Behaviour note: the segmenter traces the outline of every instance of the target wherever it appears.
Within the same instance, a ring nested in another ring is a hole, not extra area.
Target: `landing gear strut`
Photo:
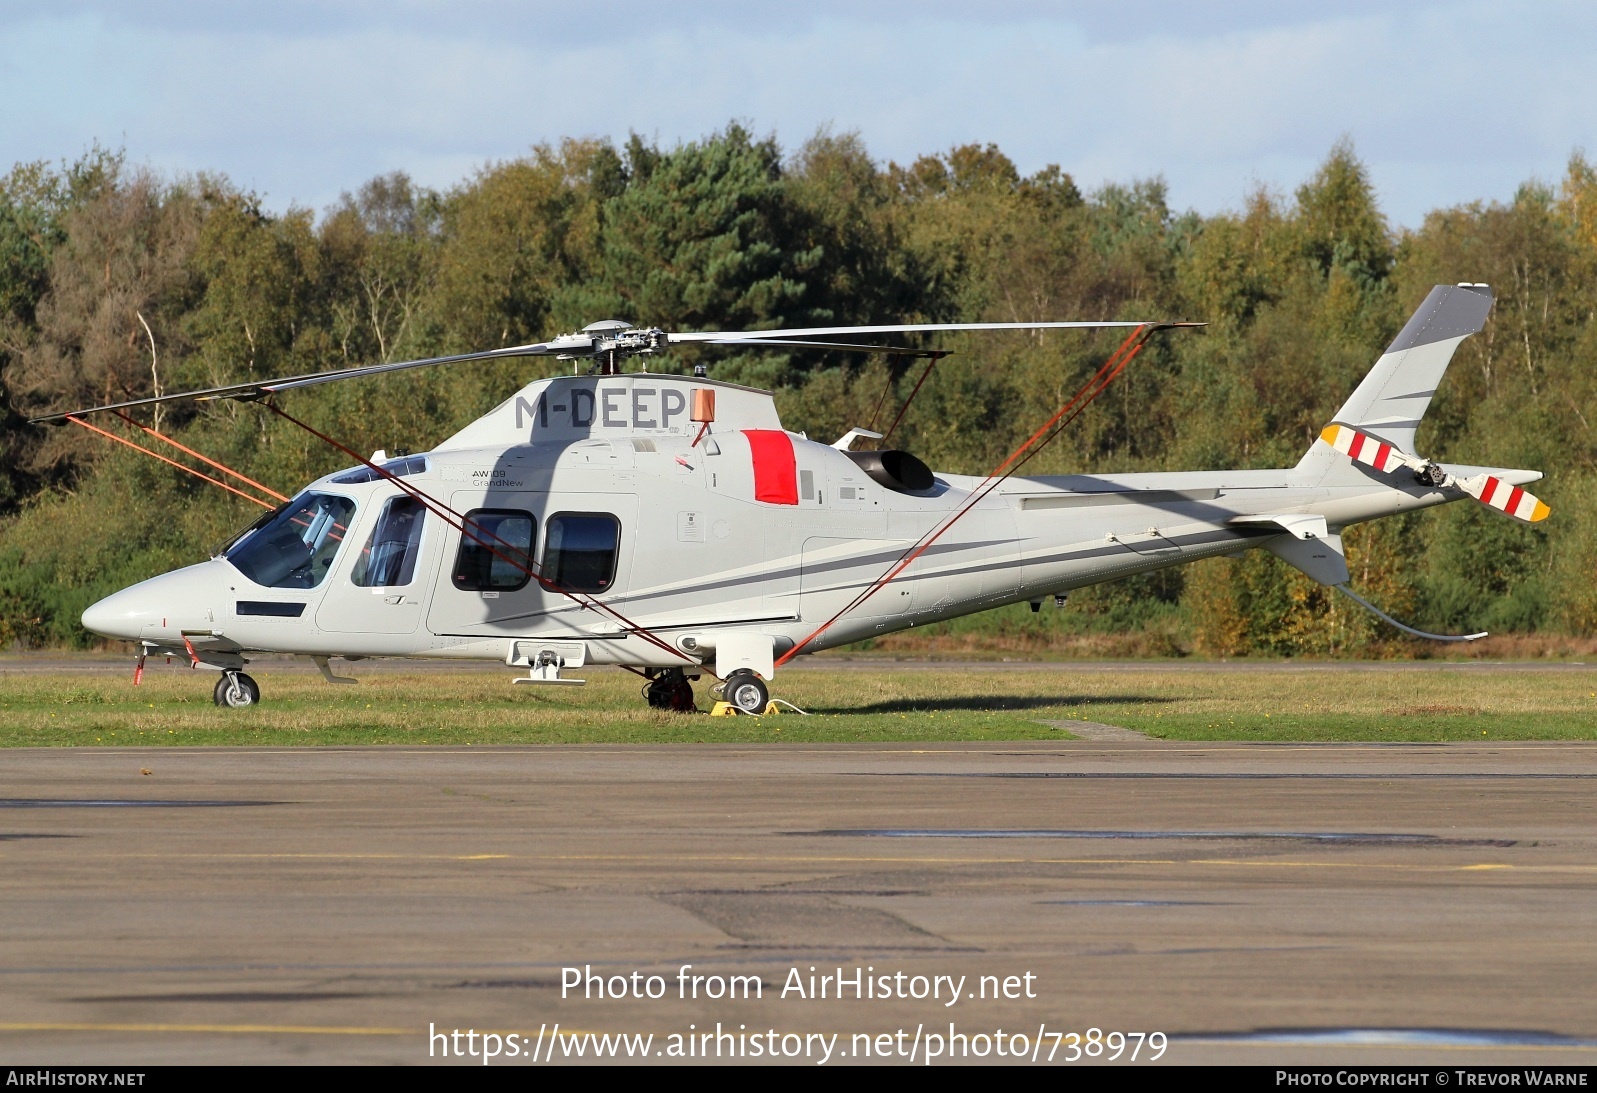
[[[260,690],[258,685],[249,675],[234,671],[226,671],[218,681],[213,693],[213,700],[217,706],[227,708],[246,708],[257,704],[260,699]]]
[[[659,671],[651,677],[643,692],[648,705],[652,708],[682,713],[696,712],[696,706],[691,683],[680,668],[667,668]]]

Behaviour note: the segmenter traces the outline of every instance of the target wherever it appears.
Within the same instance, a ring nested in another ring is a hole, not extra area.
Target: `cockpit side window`
[[[375,528],[356,561],[351,574],[351,582],[358,587],[399,587],[412,583],[421,544],[425,512],[422,503],[409,495],[389,499]]]
[[[248,580],[265,587],[308,589],[319,586],[325,578],[349,528],[356,509],[355,501],[333,494],[310,493],[297,498],[282,507],[269,522],[239,539],[226,552],[225,556]]]

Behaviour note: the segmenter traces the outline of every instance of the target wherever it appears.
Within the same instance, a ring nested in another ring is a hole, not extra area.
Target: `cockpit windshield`
[[[296,498],[281,508],[264,524],[241,538],[228,549],[225,556],[244,576],[259,585],[268,587],[307,589],[317,587],[325,578],[346,535],[356,508],[353,500],[333,494],[309,493]]]

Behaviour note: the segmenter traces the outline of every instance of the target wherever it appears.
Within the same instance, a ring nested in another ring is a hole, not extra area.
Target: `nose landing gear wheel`
[[[723,695],[726,701],[746,713],[758,715],[764,714],[769,704],[769,692],[765,683],[750,670],[738,670],[728,676],[723,687]]]
[[[217,706],[227,708],[245,708],[258,704],[260,697],[260,690],[256,682],[248,675],[240,672],[225,672],[218,681],[213,693],[213,700]]]

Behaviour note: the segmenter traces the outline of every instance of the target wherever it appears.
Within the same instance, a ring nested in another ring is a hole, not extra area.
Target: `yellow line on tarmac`
[[[1444,872],[1514,870],[1519,871],[1521,867],[1500,863],[1482,863],[1463,865],[1429,865],[1398,863],[1324,862],[1283,860],[1269,861],[1255,861],[1228,859],[1191,859],[1184,864],[1261,868],[1281,867],[1285,868],[1402,870],[1428,872]]]
[[[355,1026],[265,1025],[34,1022],[30,1023],[0,1023],[0,1032],[85,1032],[186,1033],[250,1035],[417,1036],[427,1036],[426,1030],[394,1027]],[[1597,1044],[1453,1044],[1385,1042],[1348,1043],[1332,1045],[1311,1038],[1257,1040],[1196,1037],[1182,1037],[1173,1047],[1278,1048],[1285,1047],[1339,1047],[1357,1050],[1486,1051],[1597,1052]],[[565,1030],[574,1035],[588,1035],[587,1030]],[[479,1036],[497,1030],[479,1030]],[[526,1034],[529,1041],[537,1038]],[[502,1029],[496,1034],[507,1035]]]
[[[110,1032],[191,1033],[246,1035],[427,1036],[429,1031],[418,1028],[343,1026],[183,1024],[38,1022],[34,1023],[0,1023],[0,1032]],[[520,1030],[492,1029],[472,1030],[478,1036],[494,1034],[504,1037],[515,1035],[528,1043],[539,1042],[539,1036]],[[574,1036],[598,1036],[606,1033],[587,1029],[562,1027],[560,1032]],[[451,1029],[434,1029],[437,1034],[446,1036],[461,1030]],[[666,1036],[663,1032],[650,1035]]]
[[[1361,1051],[1373,1049],[1451,1051],[1541,1051],[1550,1052],[1569,1051],[1588,1052],[1597,1051],[1597,1044],[1554,1044],[1548,1043],[1526,1044],[1451,1044],[1404,1042],[1345,1041],[1334,1043],[1312,1039],[1232,1040],[1184,1036],[1172,1042],[1171,1047],[1182,1046],[1279,1048],[1283,1046],[1353,1050]],[[1293,1064],[1300,1066],[1308,1066],[1313,1064]]]
[[[1390,870],[1401,870],[1433,873],[1511,871],[1524,874],[1559,873],[1597,874],[1597,865],[1514,865],[1503,863],[1482,863],[1463,865],[1429,865],[1393,863],[1325,862],[1290,861],[1251,861],[1216,859],[1194,859],[1181,864],[1230,866],[1255,868],[1262,867]]]
[[[665,865],[676,863],[839,864],[933,864],[978,865],[1015,864],[1194,866],[1225,866],[1229,867],[1412,871],[1437,873],[1507,871],[1526,873],[1597,873],[1597,865],[1515,865],[1498,862],[1439,865],[1412,863],[1214,859],[1127,859],[1103,858],[871,856],[844,855],[676,854],[472,854],[468,855],[263,852],[257,853],[173,854],[153,853],[126,854],[119,857],[171,860],[214,860],[451,861],[514,860],[535,863],[626,863]]]
[[[510,859],[524,856],[508,854],[467,854],[461,855],[437,854],[379,853],[312,853],[290,852],[228,853],[202,853],[174,854],[149,852],[118,855],[120,857],[135,858],[199,860],[371,860],[434,861],[469,861]]]
[[[46,1031],[262,1034],[377,1036],[426,1035],[423,1030],[391,1027],[335,1026],[267,1025],[95,1023],[0,1023],[0,1032],[33,1032]]]

